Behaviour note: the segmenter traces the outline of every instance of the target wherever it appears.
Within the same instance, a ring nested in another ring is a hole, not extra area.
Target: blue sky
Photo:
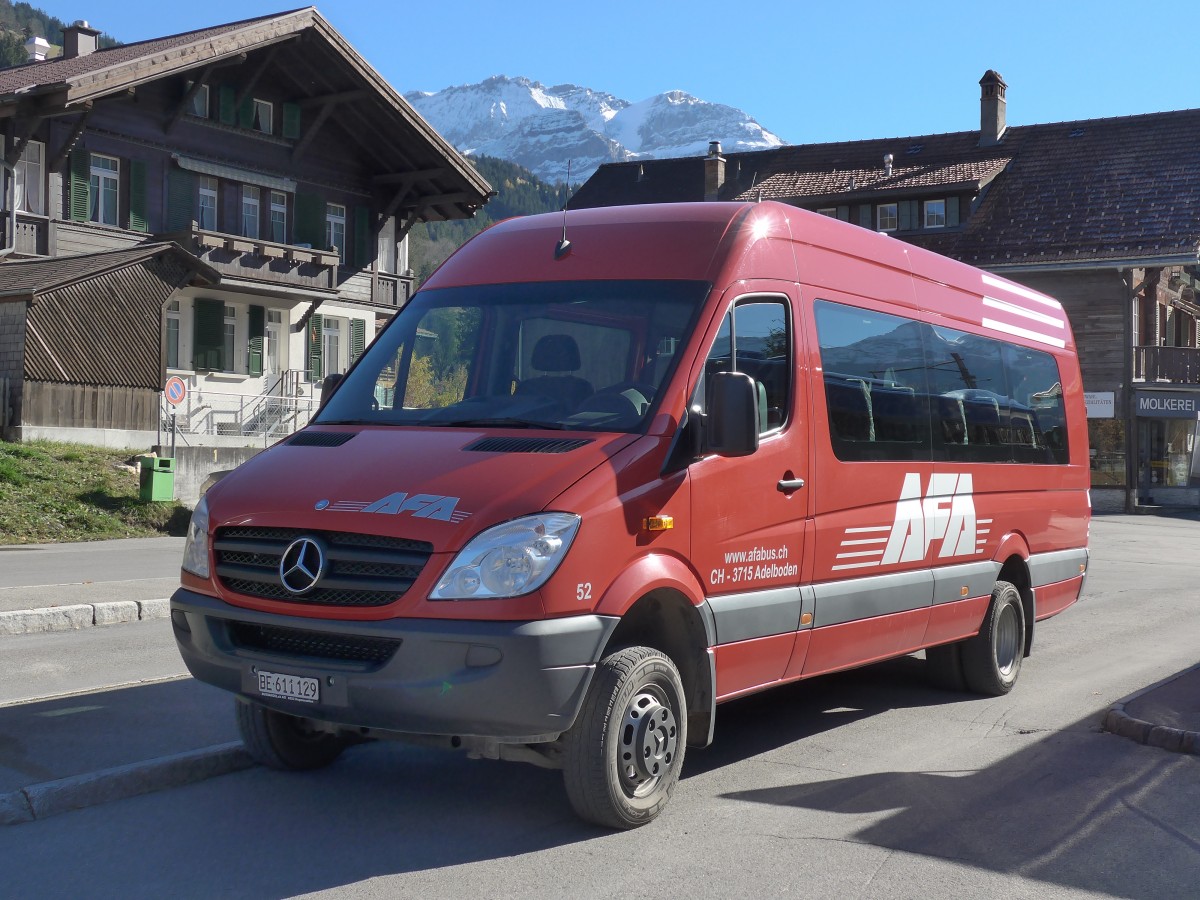
[[[673,88],[743,109],[790,144],[973,130],[979,124],[979,78],[991,67],[1008,82],[1008,123],[1017,125],[1200,107],[1200,85],[1190,45],[1199,6],[1181,0],[1069,3],[1062,0],[975,2],[760,0],[754,3],[652,0],[635,4],[595,2],[527,2],[328,0],[317,9],[401,92],[477,82],[494,74],[521,75],[551,85],[570,81],[635,102]],[[125,43],[294,8],[299,0],[211,0],[193,5],[166,0],[44,0],[36,5],[67,22],[82,18]]]

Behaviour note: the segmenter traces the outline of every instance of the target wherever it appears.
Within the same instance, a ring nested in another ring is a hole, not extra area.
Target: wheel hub
[[[626,709],[621,733],[620,764],[622,779],[628,789],[635,794],[651,791],[655,783],[670,770],[676,758],[678,743],[678,724],[672,711],[658,692],[648,689],[637,694]]]

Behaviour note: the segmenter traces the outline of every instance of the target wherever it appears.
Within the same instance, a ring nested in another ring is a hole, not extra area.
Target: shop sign
[[[1087,419],[1109,419],[1115,417],[1115,392],[1084,392]]]
[[[1200,393],[1160,392],[1140,391],[1136,393],[1137,417],[1200,419]]]

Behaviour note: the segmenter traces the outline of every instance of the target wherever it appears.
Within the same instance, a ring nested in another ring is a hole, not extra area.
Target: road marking
[[[58,694],[20,699],[0,702],[0,709],[75,697],[81,697],[112,690],[116,690],[134,687],[147,686],[190,679],[193,677],[188,673],[182,674],[124,682]]]
[[[36,713],[35,715],[41,717],[60,717],[85,712],[103,709],[105,707],[101,705],[87,705],[85,706],[72,707],[59,710]]]

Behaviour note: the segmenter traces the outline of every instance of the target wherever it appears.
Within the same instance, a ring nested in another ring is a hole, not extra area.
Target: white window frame
[[[322,317],[322,355],[323,375],[327,376],[334,373],[344,373],[348,367],[347,362],[348,343],[349,333],[348,320],[340,317]]]
[[[269,194],[270,212],[270,230],[269,239],[277,243],[287,243],[287,193],[280,191],[271,190]]]
[[[346,205],[329,203],[326,206],[326,225],[325,234],[327,247],[336,247],[338,252],[340,264],[345,266],[346,258]]]
[[[820,208],[816,210],[818,214],[833,218],[837,218],[837,207],[827,207],[825,208]]]
[[[120,162],[119,158],[93,153],[90,156],[90,179],[92,208],[89,213],[89,220],[101,224],[115,226],[119,224],[120,185]],[[97,165],[98,161],[102,161],[107,164]],[[106,182],[111,182],[111,186],[106,188]]]
[[[283,357],[283,352],[285,348],[283,324],[283,314],[281,310],[267,309],[265,317],[264,375],[275,375],[282,371],[286,361]]]
[[[945,199],[940,199],[936,200],[925,200],[923,206],[923,217],[924,227],[928,229],[942,228],[946,227],[946,203]]]
[[[224,308],[223,343],[223,358],[224,365],[223,372],[237,374],[240,370],[236,364],[238,346],[238,330],[237,325],[238,309],[234,306],[225,303]]]
[[[182,369],[182,319],[179,299],[168,302],[166,309],[166,326],[165,330],[166,344],[166,366],[171,369]],[[172,350],[174,350],[174,366],[171,362]]]
[[[897,231],[899,225],[898,214],[898,203],[890,203],[888,204],[880,204],[877,208],[876,212],[877,230],[883,232]]]
[[[253,100],[253,128],[258,131],[265,134],[273,134],[273,103],[255,98]]]
[[[14,201],[17,210],[38,215],[45,215],[45,143],[31,140],[27,142],[18,161],[14,167],[15,192]]]
[[[242,236],[254,239],[259,239],[261,216],[260,190],[257,186],[247,185],[242,185],[241,217],[240,227]]]
[[[217,231],[218,213],[218,181],[215,177],[202,175],[198,179],[198,191],[197,224],[200,229],[213,231]]]
[[[192,98],[186,111],[189,115],[200,118],[208,118],[210,107],[210,94],[208,84],[202,84]],[[190,90],[194,82],[188,82],[188,90]]]

